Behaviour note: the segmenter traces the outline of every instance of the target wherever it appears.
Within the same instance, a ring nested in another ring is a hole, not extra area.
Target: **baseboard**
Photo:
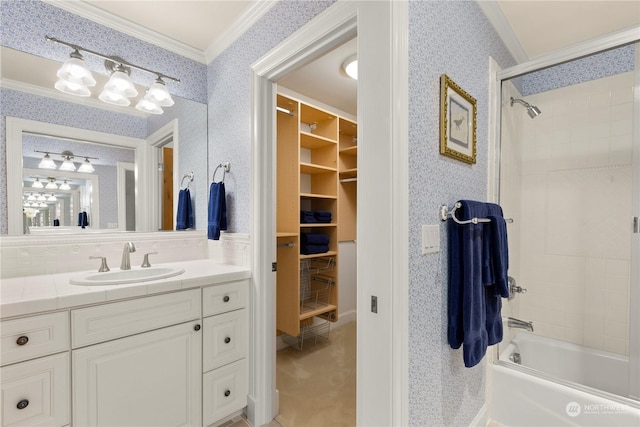
[[[255,411],[256,403],[254,397],[248,394],[247,399],[247,405],[244,412],[247,419],[251,424],[251,425],[255,426],[256,425],[255,420]]]
[[[480,410],[476,416],[474,418],[470,424],[469,427],[486,427],[488,423],[488,408],[486,404],[483,404],[482,408]]]

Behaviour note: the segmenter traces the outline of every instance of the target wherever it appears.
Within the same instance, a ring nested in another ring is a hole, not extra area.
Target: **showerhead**
[[[534,118],[541,114],[541,110],[537,107],[530,104],[521,99],[516,99],[512,97],[510,99],[510,105],[513,106],[514,102],[520,103],[521,104],[526,107],[528,115],[532,118]]]

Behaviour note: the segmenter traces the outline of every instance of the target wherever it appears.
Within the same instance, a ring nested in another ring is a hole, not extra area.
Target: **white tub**
[[[577,426],[640,426],[640,403],[623,397],[628,391],[628,358],[524,332],[520,332],[501,353],[499,362],[493,366],[492,419],[508,427]],[[514,353],[520,353],[520,365],[509,360]]]

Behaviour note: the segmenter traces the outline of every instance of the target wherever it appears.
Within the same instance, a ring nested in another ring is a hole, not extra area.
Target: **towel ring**
[[[222,168],[223,170],[223,174],[221,182],[223,183],[227,172],[229,172],[230,168],[230,162],[226,162],[224,163],[220,163],[215,169],[212,177],[212,181],[215,182],[215,177],[218,170],[218,169]]]
[[[194,179],[194,172],[189,172],[191,173],[186,174],[183,176],[181,181],[180,188],[183,189],[184,181],[186,179],[188,179],[186,189],[189,189],[189,183],[193,181]]]

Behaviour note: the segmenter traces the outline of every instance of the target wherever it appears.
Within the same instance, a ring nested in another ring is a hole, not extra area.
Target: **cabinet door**
[[[246,309],[236,311],[206,318],[203,323],[203,352],[204,356],[203,365],[203,373],[242,358],[246,357],[248,342],[247,319]]]
[[[246,359],[243,359],[209,372],[203,375],[203,425],[207,426],[223,418],[228,416],[241,409],[247,405],[248,383],[248,371]]]
[[[201,338],[200,325],[195,322],[189,322],[73,351],[73,406],[74,424],[80,426],[197,426],[201,424]]]
[[[2,382],[2,427],[30,426],[62,426],[69,423],[69,352],[4,367],[0,371]]]

